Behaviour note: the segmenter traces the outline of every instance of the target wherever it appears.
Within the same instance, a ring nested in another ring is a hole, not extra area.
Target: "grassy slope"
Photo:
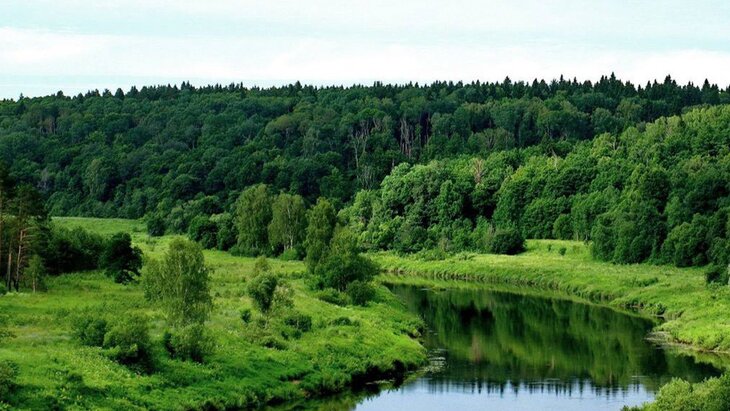
[[[616,265],[592,260],[587,246],[578,242],[547,240],[529,240],[527,252],[517,256],[489,255],[462,255],[439,261],[422,261],[412,257],[399,257],[390,253],[374,254],[375,259],[389,272],[392,279],[411,282],[425,279],[459,280],[525,287],[556,292],[619,308],[627,308],[648,315],[661,315],[665,320],[656,329],[672,341],[690,345],[694,348],[709,351],[730,351],[730,290],[726,287],[707,287],[704,282],[703,269],[648,265]],[[558,251],[562,247],[566,248],[565,256],[561,256]]]
[[[207,401],[226,406],[244,406],[263,402],[304,398],[312,393],[345,388],[352,376],[375,370],[388,371],[398,360],[413,368],[425,359],[423,348],[408,334],[415,334],[420,322],[382,287],[375,302],[366,307],[338,307],[315,298],[300,275],[305,269],[301,262],[272,261],[272,268],[286,278],[295,291],[294,309],[313,317],[313,329],[298,339],[286,340],[284,349],[264,348],[248,333],[240,318],[240,311],[252,305],[244,292],[246,279],[252,271],[253,260],[214,251],[205,251],[206,261],[215,269],[212,280],[215,309],[209,325],[217,341],[216,352],[207,364],[202,365],[170,360],[160,353],[159,371],[151,375],[138,375],[104,357],[99,349],[81,346],[70,337],[72,316],[85,308],[113,318],[134,311],[147,313],[153,321],[153,338],[158,341],[165,327],[161,313],[146,303],[139,286],[118,286],[98,272],[71,274],[48,280],[49,292],[10,294],[0,298],[0,313],[8,317],[8,329],[16,335],[0,345],[0,359],[11,359],[20,365],[19,387],[12,402],[33,409],[44,409],[54,397],[65,406],[76,404],[82,408],[133,409],[180,409],[199,406]],[[132,220],[58,219],[57,224],[83,227],[105,234],[121,231],[132,232],[134,241],[149,257],[163,253],[171,237],[151,239],[143,232],[143,226]],[[85,389],[71,389],[62,376],[69,371],[82,374]],[[331,321],[342,316],[356,321],[358,325],[330,325]]]

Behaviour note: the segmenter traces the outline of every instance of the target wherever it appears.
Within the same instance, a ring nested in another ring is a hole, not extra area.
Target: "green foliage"
[[[288,326],[292,327],[296,330],[302,333],[310,331],[312,327],[312,317],[308,315],[300,313],[293,313],[284,317],[284,323]]]
[[[305,243],[306,249],[306,263],[308,269],[312,274],[328,252],[328,248],[333,236],[336,222],[336,217],[334,208],[327,199],[319,198],[315,206],[309,212]]]
[[[74,318],[72,326],[73,325],[74,336],[84,345],[101,347],[104,343],[104,337],[108,330],[108,324],[105,319],[87,312]]]
[[[133,314],[123,317],[111,326],[104,336],[103,345],[109,357],[122,364],[148,372],[154,368],[152,346],[149,334],[149,321],[146,316]]]
[[[106,243],[100,257],[100,267],[104,269],[107,276],[111,277],[118,283],[126,284],[135,280],[140,274],[140,270],[142,266],[142,253],[140,249],[132,246],[131,237],[128,233],[118,233],[111,237]]]
[[[503,228],[497,228],[494,233],[494,234],[489,243],[489,249],[491,253],[500,254],[508,254],[510,255],[517,254],[525,250],[525,240],[520,231],[515,226],[508,226]]]
[[[720,411],[730,409],[730,374],[726,374],[717,378],[711,378],[703,382],[693,384],[680,379],[674,379],[660,389],[654,402],[637,408],[637,409],[647,411],[683,411],[687,410],[710,411]]]
[[[707,218],[701,215],[696,214],[691,223],[684,222],[674,228],[668,235],[662,246],[662,253],[665,259],[680,267],[696,265],[704,265],[707,261],[707,255],[709,248],[708,222]]]
[[[45,280],[47,273],[44,263],[41,257],[36,254],[31,257],[25,270],[24,276],[26,281],[31,285],[33,292],[40,291],[44,291],[46,288]]]
[[[359,280],[355,280],[347,285],[346,292],[350,300],[353,304],[363,306],[373,299],[375,295],[375,289],[370,283]]]
[[[208,249],[216,248],[218,245],[217,235],[219,230],[218,225],[207,216],[200,215],[193,218],[188,227],[188,235],[190,239],[199,243],[203,248]]]
[[[16,381],[18,373],[18,366],[14,361],[4,360],[0,362],[0,400],[6,400],[9,394],[15,389],[16,385]]]
[[[378,266],[368,258],[360,255],[357,245],[357,240],[353,232],[349,229],[345,227],[338,227],[333,236],[328,252],[321,262],[316,268],[314,273],[320,288],[333,288],[344,292],[352,281],[361,281],[366,282],[371,280],[378,272]]]
[[[213,352],[215,343],[206,328],[201,324],[190,324],[172,331],[166,331],[163,337],[163,344],[171,357],[177,359],[202,363]]]
[[[317,292],[317,297],[321,300],[325,302],[339,306],[346,306],[349,301],[347,294],[333,288],[327,288]]]
[[[250,322],[252,317],[252,312],[250,308],[244,308],[246,309],[242,309],[240,313],[240,317],[243,323],[246,324]]]
[[[147,270],[142,278],[147,298],[160,304],[170,324],[184,326],[189,324],[202,323],[208,318],[212,307],[212,300],[209,289],[210,275],[210,270],[205,264],[204,257],[200,245],[177,237],[169,243],[169,247],[161,260],[150,260],[147,265]]]
[[[237,244],[237,231],[231,214],[227,213],[223,213],[211,217],[211,220],[215,221],[217,228],[216,238],[217,240],[217,249],[225,251],[229,250]]]
[[[253,277],[247,285],[247,292],[256,306],[261,312],[266,313],[272,308],[274,301],[274,296],[278,283],[277,277],[273,274],[267,271],[263,271]]]
[[[146,224],[147,232],[150,236],[157,237],[165,235],[165,220],[160,214],[154,213],[149,215],[146,219]]]
[[[705,272],[705,282],[708,284],[715,284],[728,285],[730,274],[729,267],[712,264],[707,269]]]
[[[297,247],[301,247],[307,226],[306,207],[302,196],[283,193],[275,197],[272,206],[272,218],[268,228],[268,235],[270,244],[273,249],[277,251],[283,250],[284,252],[295,249]]]
[[[46,268],[49,274],[54,275],[71,272],[95,269],[99,267],[100,257],[107,244],[102,236],[79,227],[69,229],[53,225],[46,235],[46,240],[38,250],[39,254],[46,264]]]
[[[235,219],[235,223],[238,230],[237,250],[241,253],[252,256],[265,254],[269,251],[268,228],[272,217],[271,198],[266,185],[260,184],[248,188],[242,192],[236,203]]]
[[[556,219],[553,224],[552,230],[552,234],[553,238],[558,239],[565,240],[569,240],[574,238],[573,231],[573,222],[570,214],[561,214]]]

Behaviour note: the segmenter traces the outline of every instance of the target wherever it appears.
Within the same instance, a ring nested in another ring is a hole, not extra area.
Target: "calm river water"
[[[617,312],[609,309],[565,300],[491,291],[458,289],[435,291],[408,286],[393,286],[392,290],[414,311],[422,316],[428,327],[424,342],[430,351],[431,363],[423,375],[396,388],[368,394],[350,394],[304,406],[300,409],[371,411],[485,410],[561,410],[619,410],[626,405],[638,405],[653,398],[659,387],[675,376],[695,381],[721,373],[716,367],[695,361],[692,357],[660,348],[645,339],[653,324],[650,320]]]

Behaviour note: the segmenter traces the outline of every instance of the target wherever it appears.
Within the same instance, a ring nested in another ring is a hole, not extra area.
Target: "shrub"
[[[346,292],[350,299],[353,304],[363,306],[373,299],[375,294],[375,290],[373,286],[369,283],[357,280],[358,281],[354,281],[348,285]]]
[[[497,228],[490,242],[490,252],[497,254],[505,254],[512,255],[517,254],[525,250],[525,239],[517,228],[513,226],[509,226],[504,228]]]
[[[147,219],[146,223],[147,233],[151,236],[156,237],[161,236],[165,234],[165,220],[158,214],[151,214]]]
[[[172,358],[183,360],[189,360],[202,363],[206,357],[212,353],[214,348],[214,341],[202,324],[193,324],[181,328],[175,331],[169,331],[164,334],[163,339],[164,346]]]
[[[705,279],[707,284],[717,283],[722,284],[728,284],[728,269],[724,267],[714,264],[709,266],[709,267],[705,273]]]
[[[109,357],[122,364],[145,371],[151,371],[153,367],[152,347],[149,335],[149,325],[147,317],[140,315],[129,315],[118,322],[111,327],[104,337],[103,346],[107,351]]]
[[[203,248],[208,249],[216,248],[218,243],[217,240],[218,227],[216,223],[212,221],[206,216],[202,215],[195,216],[190,223],[188,230],[188,235],[190,239],[199,243]]]
[[[18,371],[18,367],[16,363],[8,360],[0,361],[0,400],[4,400],[13,390],[15,388]]]
[[[562,256],[564,256],[566,254],[567,250],[568,249],[564,246],[563,246],[559,248],[558,253]]]
[[[349,318],[350,317],[346,317],[342,316],[344,317],[339,317],[331,321],[330,320],[330,325],[337,326],[358,326],[360,325],[359,321],[355,320],[354,321]]]
[[[300,251],[295,247],[293,247],[283,251],[279,257],[279,259],[286,261],[290,261],[301,260],[301,256]]]
[[[293,328],[296,332],[295,336],[298,338],[301,333],[307,332],[311,330],[312,324],[312,320],[311,316],[299,313],[288,314],[284,319],[284,324],[288,326]]]
[[[24,280],[30,283],[33,292],[46,290],[45,280],[46,274],[46,269],[40,256],[36,254],[31,257],[25,272]]]
[[[255,306],[263,313],[267,313],[273,305],[275,292],[278,284],[278,280],[276,276],[267,272],[262,272],[250,280],[247,287],[248,294],[252,299]]]
[[[240,315],[241,320],[245,323],[249,323],[250,322],[252,317],[252,313],[251,309],[247,308],[241,310]]]
[[[73,325],[73,335],[84,345],[101,347],[104,343],[104,338],[107,331],[107,322],[105,319],[91,315],[83,315],[75,318]]]
[[[229,250],[237,243],[237,231],[234,224],[233,219],[230,213],[224,213],[211,216],[210,220],[216,224],[216,234],[215,236],[217,241],[216,248],[225,251]]]
[[[316,294],[319,299],[328,303],[340,306],[344,306],[347,305],[348,301],[347,295],[335,289],[331,288],[328,288],[320,291]]]
[[[100,266],[105,269],[107,276],[114,278],[115,282],[125,284],[130,282],[139,276],[142,265],[142,251],[137,247],[133,247],[131,241],[131,236],[127,233],[117,233],[108,240],[100,257]]]
[[[573,223],[570,214],[560,214],[553,224],[552,234],[554,238],[559,239],[568,240],[573,237]]]
[[[47,239],[38,250],[38,253],[47,264],[46,268],[49,274],[56,275],[63,273],[95,269],[99,267],[99,257],[105,246],[104,238],[97,234],[89,232],[79,227],[72,230],[56,227],[52,227]]]

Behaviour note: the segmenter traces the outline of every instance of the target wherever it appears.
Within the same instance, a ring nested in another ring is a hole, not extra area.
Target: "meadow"
[[[281,321],[254,312],[254,320],[243,320],[243,313],[253,311],[252,303],[245,290],[256,260],[220,251],[205,250],[206,263],[213,269],[211,289],[215,309],[207,324],[215,340],[215,352],[202,364],[168,358],[160,341],[165,330],[164,315],[144,298],[142,286],[116,284],[99,270],[48,278],[48,291],[11,293],[0,299],[1,318],[11,335],[0,347],[0,360],[11,359],[19,365],[17,385],[9,403],[22,404],[28,409],[237,409],[281,404],[287,408],[331,394],[346,392],[337,399],[346,407],[355,404],[360,397],[349,389],[376,380],[398,378],[425,363],[426,355],[420,339],[424,324],[383,285],[390,283],[404,283],[432,288],[461,287],[500,289],[521,293],[555,296],[597,304],[658,319],[652,338],[695,351],[696,358],[725,368],[730,347],[730,327],[725,315],[730,307],[727,287],[705,285],[703,269],[642,264],[620,265],[595,261],[585,243],[556,240],[527,240],[527,251],[517,256],[460,253],[442,259],[426,252],[405,257],[389,252],[369,254],[382,268],[375,299],[366,306],[341,306],[328,302],[309,285],[303,262],[270,259],[270,266],[292,291],[293,311],[313,319],[309,331],[292,333]],[[155,373],[138,373],[109,359],[100,348],[81,346],[71,332],[79,315],[90,312],[112,320],[140,312],[152,320],[152,337],[157,349]],[[159,258],[175,236],[149,237],[142,222],[135,220],[78,218],[53,218],[56,225],[69,228],[80,227],[106,236],[127,231],[147,258]]]
[[[164,331],[164,319],[161,312],[145,300],[140,285],[118,285],[98,271],[69,274],[47,279],[47,292],[10,293],[0,299],[0,310],[7,329],[12,335],[0,347],[0,360],[10,359],[19,365],[17,387],[10,399],[9,404],[22,404],[27,409],[236,409],[286,402],[291,403],[311,397],[338,392],[374,379],[389,377],[417,367],[425,361],[425,353],[417,339],[422,325],[384,286],[378,286],[375,300],[364,307],[334,305],[318,298],[305,281],[303,263],[271,260],[271,267],[292,290],[293,311],[312,318],[311,329],[296,333],[273,318],[261,318],[258,312],[247,324],[241,315],[253,306],[245,291],[245,285],[253,269],[254,260],[216,251],[205,251],[206,262],[213,270],[211,288],[215,310],[207,324],[215,340],[214,353],[202,364],[171,359],[161,352],[156,357],[155,372],[148,374],[135,372],[107,358],[100,348],[82,346],[72,336],[72,326],[80,314],[90,312],[111,320],[141,312],[152,320],[152,338],[158,350],[164,350],[159,342]],[[106,235],[121,231],[129,232],[146,257],[158,257],[165,251],[172,236],[150,238],[138,221],[60,218],[53,223],[70,228],[78,226]]]

